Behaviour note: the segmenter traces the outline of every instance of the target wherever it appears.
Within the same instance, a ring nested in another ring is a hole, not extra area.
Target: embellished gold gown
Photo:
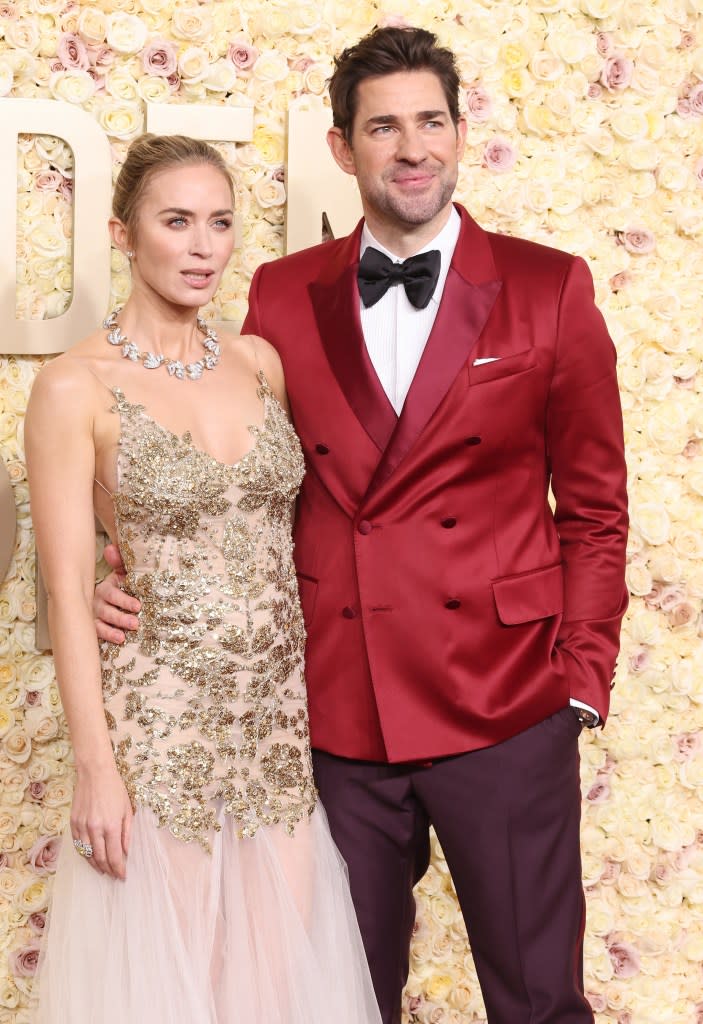
[[[291,516],[305,466],[297,437],[261,372],[258,391],[264,407],[263,426],[251,429],[254,445],[238,463],[226,466],[162,426],[115,387],[113,411],[121,418],[116,490],[112,497],[119,545],[127,572],[127,589],[141,600],[140,628],[121,646],[103,644],[101,653],[105,709],[118,767],[135,808],[125,883],[97,874],[74,851],[67,833],[56,874],[47,939],[38,977],[39,1024],[357,1024],[380,1024],[347,885],[345,867],[331,840],[312,777],[304,677],[304,631],[292,557]]]

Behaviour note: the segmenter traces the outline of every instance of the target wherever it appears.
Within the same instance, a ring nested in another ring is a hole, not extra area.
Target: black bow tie
[[[390,287],[397,284],[403,284],[409,301],[418,309],[423,309],[428,305],[436,286],[439,275],[441,259],[440,250],[434,250],[418,254],[400,263],[395,263],[383,253],[372,247],[367,247],[360,261],[358,271],[358,286],[363,305],[368,308],[378,302]]]

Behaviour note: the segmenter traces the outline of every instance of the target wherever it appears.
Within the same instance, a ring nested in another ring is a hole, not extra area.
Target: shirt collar
[[[461,219],[455,207],[452,205],[450,215],[446,223],[440,231],[433,239],[412,255],[438,249],[441,257],[440,271],[436,287],[431,301],[436,303],[440,300],[457,241],[460,233]],[[395,262],[402,262],[401,258],[386,248],[375,238],[365,222],[362,229],[360,244],[360,256],[362,256],[367,247],[372,246],[383,253]]]

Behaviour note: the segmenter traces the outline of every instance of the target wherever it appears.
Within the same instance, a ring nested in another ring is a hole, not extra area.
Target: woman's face
[[[146,188],[137,210],[135,236],[131,245],[134,254],[131,261],[133,291],[152,292],[171,304],[187,308],[203,306],[213,297],[233,249],[233,213],[230,187],[222,173],[210,164],[193,164],[168,168],[153,175]]]

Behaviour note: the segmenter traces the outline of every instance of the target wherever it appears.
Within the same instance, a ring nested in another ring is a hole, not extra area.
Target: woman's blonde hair
[[[138,209],[151,178],[157,173],[171,167],[204,164],[209,165],[220,171],[226,180],[234,203],[234,191],[232,179],[224,160],[218,151],[206,142],[182,135],[158,135],[146,133],[134,140],[131,144],[117,178],[113,193],[112,214],[125,225],[130,238],[135,238]]]

